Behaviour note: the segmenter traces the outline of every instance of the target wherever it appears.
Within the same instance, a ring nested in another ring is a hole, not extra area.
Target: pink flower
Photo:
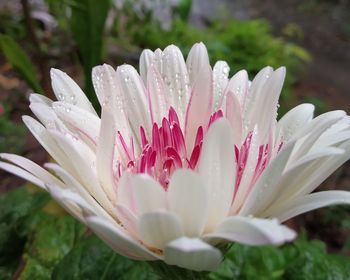
[[[82,91],[65,73],[55,69],[51,71],[52,85],[58,101],[53,101],[43,96],[32,94],[30,107],[40,122],[28,116],[23,117],[25,124],[57,163],[49,163],[45,166],[58,176],[53,175],[25,158],[8,154],[0,155],[6,162],[1,162],[0,167],[32,182],[45,189],[69,212],[91,228],[96,234],[120,254],[134,259],[157,260],[194,270],[215,270],[222,260],[222,253],[214,246],[223,242],[237,242],[250,245],[279,244],[293,240],[296,233],[280,223],[294,216],[327,205],[350,202],[350,193],[345,191],[311,192],[338,167],[348,159],[350,154],[350,140],[349,117],[342,111],[329,112],[314,118],[312,104],[302,104],[291,110],[277,122],[278,100],[285,76],[285,68],[274,69],[266,67],[250,82],[246,71],[242,70],[229,79],[229,68],[226,62],[220,60],[211,69],[205,45],[201,43],[194,45],[185,61],[179,49],[173,45],[154,52],[145,49],[140,58],[140,76],[131,65],[120,65],[116,71],[109,65],[96,66],[93,71],[93,79],[96,93],[102,107],[102,113],[99,117]]]

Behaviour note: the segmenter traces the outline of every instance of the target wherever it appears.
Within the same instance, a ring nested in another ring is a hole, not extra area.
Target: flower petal
[[[279,245],[292,240],[296,237],[296,233],[294,231],[283,225],[279,224],[277,220],[262,219],[238,216],[228,217],[228,218],[220,224],[215,232],[204,236],[204,239],[209,242],[217,243],[223,240],[249,245],[265,245],[272,244]]]
[[[197,174],[190,170],[184,169],[180,169],[175,171],[170,180],[167,193],[168,196],[169,210],[175,213],[180,219],[183,226],[185,235],[191,237],[200,236],[203,231],[207,218],[207,210],[208,198],[207,189],[205,186],[205,181]]]
[[[140,56],[139,65],[139,67],[140,75],[144,83],[146,84],[148,77],[149,68],[152,63],[154,59],[154,54],[151,50],[147,49],[146,49],[144,50],[143,50]]]
[[[183,235],[183,231],[180,220],[175,214],[168,212],[150,212],[143,215],[139,218],[138,225],[139,233],[142,240],[144,242],[148,245],[159,249],[163,249],[169,242]]]
[[[296,142],[289,142],[279,153],[272,161],[263,172],[262,174],[249,194],[240,211],[239,210],[239,214],[243,216],[250,215],[254,215],[265,209],[271,201],[272,196],[276,190],[274,188],[276,184],[275,180],[280,177],[285,168],[289,158],[294,148]]]
[[[228,83],[228,77],[230,69],[226,61],[217,61],[214,66],[213,69],[213,110],[214,112],[220,109],[224,103],[223,100],[225,89]]]
[[[131,172],[125,171],[119,180],[118,185],[118,200],[124,205],[135,215],[143,214],[148,212],[152,212],[157,210],[166,209],[166,197],[163,189],[161,185],[151,177],[146,174],[141,174],[133,175]]]
[[[129,137],[129,130],[130,130],[126,114],[124,98],[123,96],[116,77],[116,72],[112,66],[105,64],[98,66],[94,67],[92,71],[92,79],[94,87],[100,103],[102,107],[108,106],[114,118],[117,125],[117,130],[121,132],[122,135]]]
[[[211,113],[212,103],[212,71],[209,65],[204,65],[201,70],[192,89],[191,97],[187,109],[185,123],[185,134],[187,151],[190,153],[192,151],[198,127],[202,126],[203,128],[206,127]]]
[[[186,66],[188,71],[191,84],[193,85],[197,78],[202,68],[202,67],[206,67],[209,63],[209,59],[207,50],[205,46],[202,42],[198,43],[195,43],[192,47],[188,55],[186,62]]]
[[[204,139],[203,145],[198,167],[199,173],[205,179],[208,190],[208,220],[206,225],[205,232],[212,231],[228,214],[230,206],[232,201],[235,181],[235,169],[236,171],[233,146],[232,131],[230,125],[226,119],[219,119],[211,125]]]
[[[281,223],[291,218],[306,212],[308,212],[322,207],[339,204],[350,204],[350,192],[346,191],[321,191],[323,192],[318,192],[286,201],[284,203],[270,209],[266,211],[265,215],[276,217]]]
[[[109,110],[103,107],[102,106],[101,124],[100,133],[97,145],[96,160],[96,166],[99,180],[102,187],[105,192],[111,201],[116,202],[116,185],[114,181],[114,175],[113,171],[114,159],[116,156],[116,134],[117,134],[113,117]]]
[[[220,251],[216,248],[204,242],[198,238],[194,238],[182,237],[169,243],[164,252],[164,260],[167,264],[171,265],[175,265],[183,268],[198,271],[215,271],[221,263],[223,257]]]
[[[95,110],[86,96],[77,84],[65,73],[60,70],[52,68],[50,72],[52,83],[52,87],[56,97],[59,101],[63,101],[73,105],[75,105],[95,115],[97,115]]]
[[[87,224],[95,233],[115,251],[120,254],[127,257],[138,260],[156,260],[162,257],[153,253],[139,243],[135,240],[126,234],[120,229],[107,221],[99,217],[95,216],[86,217]]]

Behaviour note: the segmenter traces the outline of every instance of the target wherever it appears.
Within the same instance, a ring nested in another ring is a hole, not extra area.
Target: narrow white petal
[[[135,68],[129,65],[124,64],[124,65],[117,67],[117,81],[122,93],[122,95],[124,102],[124,108],[129,124],[134,136],[136,141],[140,144],[139,136],[139,132],[140,126],[143,126],[146,132],[146,133],[150,133],[151,127],[151,118],[145,87],[140,77]]]
[[[234,144],[239,147],[241,146],[242,142],[242,128],[243,123],[242,118],[242,108],[238,99],[230,90],[226,94],[226,117],[229,122],[230,122],[233,132],[234,130],[233,138]]]
[[[235,164],[233,140],[231,127],[227,120],[223,119],[220,119],[212,124],[206,135],[204,140],[198,167],[199,173],[205,179],[208,190],[208,218],[205,230],[205,232],[213,230],[228,214],[230,206],[232,201],[235,181]]]
[[[44,166],[57,174],[65,184],[65,188],[74,190],[76,192],[83,198],[90,207],[94,209],[93,212],[94,213],[99,216],[106,218],[108,220],[113,221],[112,214],[115,218],[116,217],[115,212],[112,212],[111,215],[103,208],[101,206],[96,200],[91,193],[88,192],[85,187],[82,186],[74,177],[61,167],[56,164],[48,163]]]
[[[249,194],[240,211],[239,214],[244,216],[258,213],[268,206],[271,201],[271,199],[276,191],[277,180],[281,175],[285,169],[286,165],[295,145],[295,142],[289,142],[279,153],[267,167],[262,174]]]
[[[164,49],[162,57],[162,65],[159,71],[164,78],[164,82],[168,87],[170,95],[169,97],[170,105],[173,106],[178,115],[181,124],[183,125],[185,116],[186,108],[190,96],[189,85],[189,77],[184,59],[182,54],[179,48],[173,45],[170,45]]]
[[[204,242],[198,238],[194,238],[182,237],[169,243],[164,252],[164,260],[167,264],[171,265],[175,265],[184,268],[197,271],[215,271],[220,264],[223,258],[221,252],[216,248]]]
[[[207,219],[207,214],[208,198],[207,189],[205,186],[205,181],[196,173],[190,170],[184,169],[180,169],[175,171],[170,180],[167,193],[168,196],[169,210],[175,213],[180,219],[183,226],[185,235],[191,237],[201,236]]]
[[[292,240],[296,237],[296,233],[294,231],[283,225],[279,224],[277,220],[262,219],[238,216],[233,216],[228,218],[220,224],[215,232],[204,236],[204,239],[209,242],[217,243],[223,240],[227,241],[236,242],[249,245],[265,245],[272,244],[279,245]]]
[[[26,158],[14,154],[0,153],[0,158],[10,162],[20,167],[29,172],[38,178],[42,181],[46,183],[53,184],[60,186],[62,186],[62,182],[50,173],[37,164]]]
[[[108,106],[114,118],[117,125],[117,130],[121,132],[124,137],[129,137],[129,126],[128,121],[126,116],[125,101],[120,88],[118,84],[116,72],[112,66],[105,64],[98,66],[94,67],[92,71],[92,79],[95,90],[100,103],[102,107]]]
[[[339,204],[350,204],[350,192],[344,191],[323,191],[314,193],[301,197],[287,201],[285,201],[281,204],[266,211],[265,215],[275,217],[281,222],[283,222],[291,218],[301,214],[307,212],[323,207]]]
[[[217,61],[214,66],[213,69],[213,110],[214,112],[222,108],[225,103],[223,100],[226,87],[228,83],[228,77],[230,69],[226,61]]]
[[[54,111],[57,115],[72,132],[72,133],[76,134],[87,144],[94,149],[96,148],[101,122],[97,116],[90,113],[76,106],[62,102],[54,102],[52,105]]]
[[[140,54],[139,67],[140,75],[145,85],[148,79],[148,74],[150,65],[151,65],[154,58],[154,54],[151,50],[147,49],[146,49],[142,51],[141,56]]]
[[[276,129],[276,141],[280,141],[281,138],[285,142],[289,141],[294,134],[300,129],[311,121],[313,117],[315,107],[311,104],[304,103],[306,104],[301,104],[297,106],[289,111],[278,121]]]
[[[175,214],[168,212],[150,212],[143,215],[139,218],[138,225],[139,233],[142,240],[144,242],[148,245],[155,248],[162,249],[171,241],[183,236],[183,231],[180,220]]]
[[[187,150],[188,153],[192,152],[192,150],[194,143],[198,127],[201,126],[205,128],[209,119],[211,113],[212,105],[212,71],[210,65],[206,65],[208,66],[203,66],[197,79],[192,89],[191,97],[187,109],[185,123],[185,138]]]
[[[117,152],[115,140],[117,134],[113,117],[109,110],[103,107],[102,108],[101,123],[100,134],[98,139],[96,157],[96,166],[97,170],[98,178],[103,189],[111,201],[116,202],[116,186],[114,180],[113,166],[115,162],[114,161]]]
[[[252,185],[252,181],[254,177],[255,173],[256,166],[259,154],[259,143],[257,127],[255,127],[252,134],[248,155],[244,170],[236,193],[230,210],[230,214],[234,214],[241,208],[251,189]]]
[[[99,217],[95,216],[91,216],[86,218],[87,223],[90,228],[105,242],[114,250],[118,253],[122,255],[133,259],[140,260],[156,260],[161,257],[153,253],[131,237],[129,236],[120,229],[107,221]]]
[[[226,92],[230,92],[236,97],[242,109],[243,108],[248,94],[248,83],[249,79],[248,78],[248,74],[246,70],[242,70],[238,72],[229,80],[226,90]]]
[[[24,123],[33,135],[45,150],[49,153],[52,158],[56,161],[63,167],[68,170],[75,170],[69,159],[63,150],[59,146],[56,142],[48,132],[46,128],[36,120],[31,117],[27,116],[22,117]],[[73,174],[76,175],[76,173]]]
[[[191,84],[193,85],[198,76],[198,75],[203,67],[209,65],[209,59],[207,50],[205,46],[202,42],[193,45],[188,55],[186,62],[187,69],[188,71]]]
[[[51,106],[51,105],[53,101],[49,98],[43,95],[34,93],[32,94],[30,94],[29,99],[30,103],[40,103],[46,105]]]
[[[46,189],[45,183],[32,174],[17,166],[5,162],[1,162],[0,160],[0,169],[2,169],[6,171],[24,179],[44,189]]]
[[[97,115],[93,107],[88,99],[84,93],[76,83],[65,73],[57,69],[52,68],[50,72],[52,83],[52,87],[56,97],[59,101],[63,101],[77,106],[95,115]]]
[[[151,109],[153,118],[153,122],[161,123],[163,118],[168,115],[168,111],[170,107],[170,103],[169,98],[170,98],[170,94],[169,90],[156,66],[157,65],[153,65],[149,66],[147,76],[147,82],[146,80],[149,101],[151,105]]]

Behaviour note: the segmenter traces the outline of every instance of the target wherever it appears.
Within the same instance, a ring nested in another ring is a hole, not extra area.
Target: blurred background
[[[230,66],[230,76],[241,69],[247,69],[251,79],[264,66],[278,67],[283,65],[287,67],[287,77],[280,103],[279,116],[297,104],[304,102],[314,103],[318,114],[329,110],[340,109],[350,112],[350,0],[283,0],[277,1],[239,0],[63,0],[0,0],[0,151],[21,154],[41,164],[49,160],[47,155],[21,122],[21,115],[30,114],[28,106],[28,95],[33,92],[44,94],[53,99],[49,71],[51,67],[58,68],[68,73],[85,91],[94,105],[98,106],[91,82],[91,68],[102,63],[108,63],[116,67],[124,62],[137,66],[141,50],[147,48],[154,50],[172,44],[179,46],[186,55],[194,42],[202,41],[206,44],[212,64],[217,60],[226,60]],[[54,266],[58,264],[73,245],[55,253],[50,263],[35,268],[36,274],[27,268],[28,260],[38,260],[28,248],[36,249],[35,244],[38,221],[32,216],[39,211],[41,215],[64,215],[51,201],[47,207],[48,198],[23,181],[0,171],[0,228],[0,279],[10,279],[14,274],[19,279],[49,279]],[[320,240],[316,247],[324,253],[335,253],[340,260],[350,254],[350,207],[337,206],[312,212],[289,221],[288,225],[302,232],[304,245],[296,244],[301,248],[312,239]],[[319,189],[350,189],[350,169],[348,163],[330,177]],[[287,278],[286,270],[279,261],[265,264],[264,270],[274,274],[262,279],[350,279],[350,267],[346,266],[349,278]],[[13,259],[5,258],[1,254],[14,255]],[[242,279],[251,279],[244,276],[247,271],[241,270]],[[8,244],[16,244],[9,252]],[[325,261],[318,263],[320,270]],[[304,255],[306,260],[314,255]],[[25,190],[18,191],[25,184]],[[27,204],[21,208],[24,200]],[[47,261],[47,254],[42,259]],[[310,273],[310,267],[305,270]]]

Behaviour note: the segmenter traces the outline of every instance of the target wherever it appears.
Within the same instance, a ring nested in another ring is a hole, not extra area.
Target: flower
[[[131,65],[120,65],[116,71],[109,65],[96,66],[93,70],[93,82],[102,110],[100,118],[78,85],[64,73],[55,69],[51,69],[52,85],[58,102],[37,94],[30,95],[30,107],[40,122],[26,115],[22,119],[31,132],[56,162],[45,165],[55,176],[31,161],[17,155],[1,154],[0,167],[30,181],[47,190],[69,212],[88,226],[118,253],[137,260],[162,260],[168,264],[199,271],[216,269],[222,258],[222,252],[215,246],[224,242],[237,242],[250,245],[279,244],[293,240],[296,233],[281,223],[294,216],[323,206],[340,203],[350,203],[350,192],[334,191],[310,193],[338,167],[348,159],[350,154],[350,120],[344,111],[332,111],[313,118],[314,107],[310,104],[299,105],[287,113],[277,122],[278,100],[285,76],[285,67],[274,70],[270,67],[263,68],[250,83],[246,70],[241,70],[230,79],[227,62],[219,61],[211,69],[205,45],[200,43],[194,45],[185,61],[179,49],[172,45],[163,50],[144,50],[140,58],[140,76]]]

